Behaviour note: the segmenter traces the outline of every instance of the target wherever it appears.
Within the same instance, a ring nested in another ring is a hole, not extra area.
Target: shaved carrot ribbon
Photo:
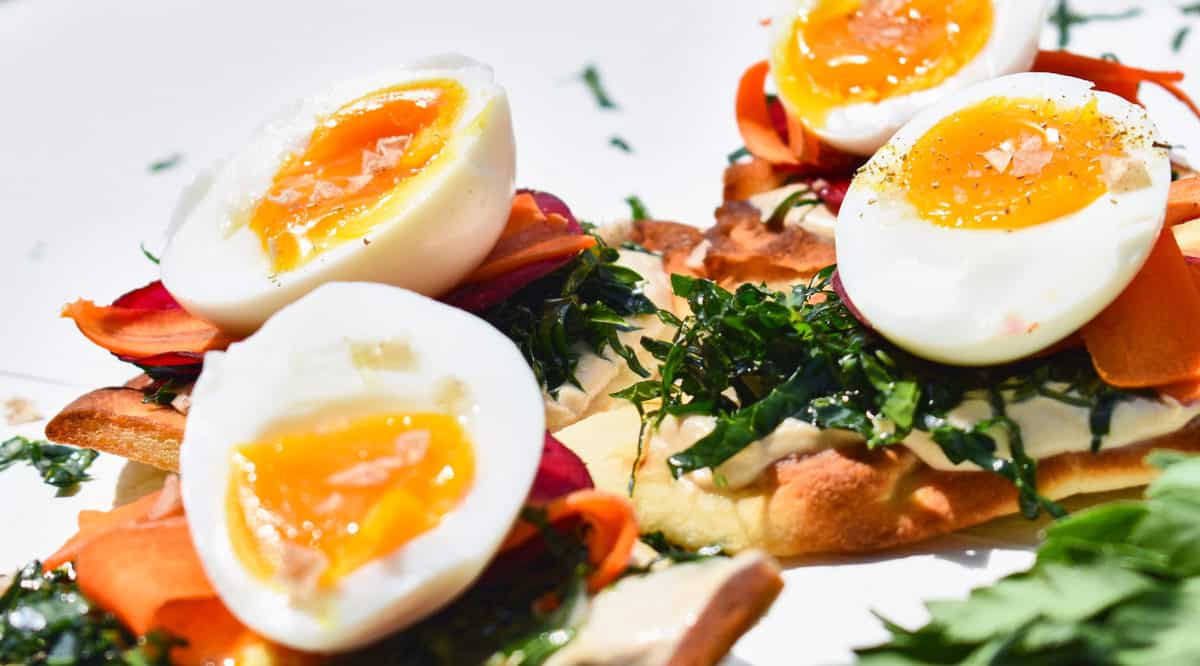
[[[554,213],[547,215],[543,213],[532,194],[524,192],[517,195],[514,199],[508,222],[497,244],[481,265],[464,280],[463,284],[473,284],[487,281],[509,273],[532,263],[573,256],[594,246],[597,240],[593,237],[573,231],[565,217]]]
[[[1142,104],[1138,95],[1141,82],[1150,82],[1166,90],[1189,108],[1199,118],[1200,108],[1177,84],[1184,79],[1184,73],[1176,71],[1158,71],[1133,68],[1111,60],[1092,58],[1064,51],[1039,51],[1032,67],[1033,71],[1057,73],[1092,81],[1098,89],[1120,96],[1133,103]]]
[[[769,63],[765,60],[754,64],[743,73],[738,86],[736,101],[736,117],[738,128],[747,150],[753,155],[774,164],[793,165],[801,165],[801,160],[793,150],[792,146],[781,137],[772,120],[764,90],[764,86],[769,72]],[[789,122],[789,134],[794,132]]]
[[[1125,388],[1163,387],[1200,381],[1200,291],[1170,228],[1165,226],[1145,264],[1125,290],[1106,309],[1080,330],[1099,376],[1110,385]]]
[[[633,547],[638,537],[638,530],[632,506],[627,499],[614,494],[589,489],[577,491],[552,501],[544,507],[549,521],[553,524],[572,519],[578,519],[586,525],[586,541],[593,570],[588,579],[588,589],[594,593],[617,579],[628,567]],[[519,522],[512,530],[502,546],[502,552],[521,545],[540,534],[538,527],[526,522]]]
[[[150,310],[110,306],[98,306],[90,301],[78,300],[63,307],[62,316],[73,320],[79,329],[89,340],[113,353],[135,359],[171,353],[198,353],[227,347],[235,338],[224,334],[207,322],[191,315],[184,309]]]

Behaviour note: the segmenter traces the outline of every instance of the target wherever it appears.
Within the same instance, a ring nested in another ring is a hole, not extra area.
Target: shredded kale
[[[0,443],[0,472],[18,462],[25,462],[37,470],[46,484],[59,488],[61,494],[69,494],[82,482],[90,479],[87,470],[99,453],[94,450],[58,445],[41,440],[32,440],[18,435]]]
[[[1102,504],[1050,525],[1033,567],[973,592],[967,600],[929,603],[930,622],[914,632],[883,620],[892,637],[886,645],[858,652],[862,666],[944,664],[1020,664],[1113,666],[1200,664],[1200,640],[1195,630],[1195,618],[1200,617],[1200,458],[1165,452],[1149,458],[1166,470],[1148,489],[1144,500]]]
[[[183,155],[179,153],[173,153],[157,160],[148,165],[147,170],[152,173],[159,173],[170,169],[178,165],[183,160]]]
[[[656,312],[655,305],[641,292],[642,277],[634,271],[616,264],[619,252],[598,241],[597,246],[582,253],[560,269],[524,287],[511,297],[483,313],[483,317],[515,342],[528,361],[541,385],[554,396],[565,383],[580,387],[575,371],[581,355],[589,350],[599,355],[608,347],[642,377],[650,376],[638,360],[634,349],[620,341],[618,333],[637,329],[628,318]]]
[[[18,571],[9,587],[0,597],[0,663],[39,666],[169,666],[168,651],[178,641],[157,633],[139,639],[121,625],[115,616],[93,605],[80,591],[70,564],[48,573],[43,571],[39,562],[33,562]]]
[[[824,429],[843,429],[858,433],[873,447],[899,443],[913,430],[927,431],[953,463],[968,461],[1009,479],[1019,492],[1022,513],[1033,519],[1043,510],[1058,517],[1064,511],[1037,492],[1036,462],[1025,453],[1018,425],[1007,416],[1006,406],[1040,396],[1089,409],[1093,449],[1107,435],[1115,405],[1136,395],[1107,385],[1098,378],[1085,351],[1076,349],[1004,366],[973,368],[946,366],[914,356],[883,339],[857,320],[830,286],[831,266],[806,285],[797,285],[789,294],[745,284],[732,293],[710,281],[672,275],[674,292],[688,301],[692,314],[681,321],[663,312],[679,328],[670,342],[643,338],[642,344],[659,363],[661,379],[644,380],[614,395],[632,401],[643,414],[644,423],[656,426],[666,415],[709,414],[718,417],[713,431],[667,461],[675,477],[702,468],[715,468],[753,442],[768,435],[787,418],[797,418]],[[947,422],[946,414],[967,399],[987,399],[993,416],[969,429]],[[1002,455],[998,440],[1007,441],[1010,455]]]
[[[601,108],[606,109],[617,109],[617,105],[608,94],[602,82],[598,68],[594,65],[588,65],[582,72],[581,77],[593,96],[597,105]]]
[[[549,524],[544,511],[527,507],[521,518],[540,528],[546,548],[528,562],[510,562],[497,564],[520,575],[504,575],[494,568],[453,604],[417,625],[363,652],[347,655],[345,663],[380,663],[419,666],[447,666],[465,664],[503,664],[507,666],[537,666],[573,639],[583,618],[587,599],[586,578],[590,570],[586,545],[577,530],[563,531]]]
[[[625,200],[630,209],[631,220],[637,221],[649,219],[651,216],[644,202],[637,195],[629,195]]]
[[[619,136],[612,136],[609,140],[609,144],[615,148],[627,153],[632,153],[633,149],[627,140]]]
[[[1111,13],[1103,13],[1081,14],[1070,8],[1068,0],[1059,0],[1055,10],[1048,19],[1058,29],[1058,48],[1064,48],[1069,45],[1071,37],[1071,31],[1073,27],[1095,21],[1116,21],[1129,19],[1139,16],[1142,12],[1141,8],[1133,7],[1121,12]]]

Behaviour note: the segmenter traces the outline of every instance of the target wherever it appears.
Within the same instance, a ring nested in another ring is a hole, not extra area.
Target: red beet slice
[[[817,193],[829,210],[836,215],[839,211],[849,189],[851,182],[850,178],[828,179],[826,184],[819,189]]]
[[[154,281],[142,287],[126,293],[115,300],[112,305],[118,307],[146,310],[166,310],[181,309],[180,305],[166,289],[161,281]]]
[[[560,442],[547,431],[544,436],[543,450],[538,469],[527,499],[529,503],[542,504],[578,490],[594,488],[594,484],[584,463],[577,455]]]

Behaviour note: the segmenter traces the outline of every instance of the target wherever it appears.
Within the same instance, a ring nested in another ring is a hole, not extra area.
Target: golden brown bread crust
[[[52,441],[99,450],[169,471],[179,471],[179,448],[184,433],[185,416],[172,407],[143,402],[143,391],[125,387],[110,387],[89,392],[69,404],[50,421],[45,429],[46,437]]]

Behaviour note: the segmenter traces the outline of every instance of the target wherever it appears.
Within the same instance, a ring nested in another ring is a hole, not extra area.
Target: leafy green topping
[[[632,147],[627,140],[619,136],[612,136],[609,140],[609,144],[615,148],[627,153],[632,153],[633,151]]]
[[[597,105],[604,109],[616,109],[617,105],[608,94],[602,82],[599,71],[595,65],[588,65],[582,72],[581,77],[593,96]]]
[[[148,165],[147,170],[152,173],[159,173],[170,169],[178,165],[183,159],[183,155],[179,153],[173,153],[157,160]]]
[[[1051,525],[1032,568],[972,593],[968,600],[929,603],[931,622],[912,632],[884,621],[892,636],[889,644],[858,653],[863,666],[891,664],[1087,664],[1091,666],[1200,663],[1200,636],[1193,625],[1200,614],[1200,459],[1173,454],[1156,456],[1156,462],[1168,467],[1149,488],[1143,501],[1109,503],[1084,511]]]
[[[630,209],[631,219],[635,221],[649,219],[651,216],[644,202],[637,195],[629,195],[625,200]]]
[[[1059,0],[1055,10],[1048,19],[1057,29],[1059,34],[1058,41],[1058,48],[1065,48],[1070,43],[1071,31],[1074,26],[1096,21],[1116,21],[1129,19],[1138,16],[1143,12],[1140,8],[1133,7],[1121,12],[1111,13],[1103,13],[1081,14],[1071,9],[1067,0]]]
[[[0,443],[0,472],[18,462],[25,462],[37,470],[46,484],[59,488],[61,494],[68,494],[82,482],[90,479],[87,470],[99,453],[94,450],[58,445],[41,440],[32,440],[18,435]]]
[[[115,616],[95,606],[82,595],[75,580],[73,569],[68,565],[51,572],[43,572],[40,563],[34,561],[17,572],[10,586],[0,597],[0,663],[36,666],[169,666],[168,649],[179,643],[158,633],[139,639],[121,625]]]
[[[144,241],[139,246],[141,251],[145,258],[156,265],[160,265],[160,258],[152,253],[146,249]]]
[[[617,333],[638,329],[627,319],[634,316],[655,313],[656,307],[641,291],[642,277],[634,271],[616,264],[620,253],[598,241],[597,246],[582,253],[554,272],[526,286],[504,301],[485,312],[483,317],[515,342],[530,364],[539,382],[554,396],[564,383],[580,387],[575,371],[581,356],[587,349],[599,355],[609,347],[641,376],[650,376],[638,360],[634,349],[621,342]]]
[[[632,401],[644,414],[644,421],[656,426],[666,415],[709,414],[718,417],[712,432],[667,460],[675,477],[701,468],[715,468],[753,442],[771,434],[786,418],[796,418],[824,429],[842,429],[859,433],[871,447],[899,443],[913,430],[927,431],[953,464],[968,461],[1010,479],[1019,492],[1022,513],[1032,519],[1043,510],[1059,516],[1063,510],[1037,493],[1036,462],[1025,453],[1018,424],[1006,416],[1006,406],[1040,396],[1088,409],[1094,447],[1107,433],[1116,404],[1134,395],[1106,385],[1097,376],[1085,351],[1071,350],[1010,365],[981,368],[950,367],[913,356],[878,336],[855,318],[830,285],[833,267],[826,268],[807,285],[797,285],[789,294],[745,284],[732,293],[710,281],[672,275],[674,293],[688,300],[692,314],[682,321],[665,312],[659,315],[678,328],[672,341],[642,339],[642,344],[659,363],[661,379],[642,381],[614,395]],[[988,400],[993,416],[967,429],[947,421],[947,413],[968,399]],[[1006,441],[1010,454],[1004,455],[997,441]]]
[[[581,535],[574,531],[561,531],[548,523],[544,511],[527,507],[521,518],[539,527],[546,546],[545,551],[530,561],[505,563],[520,575],[485,575],[467,593],[445,609],[414,627],[365,651],[348,656],[347,663],[399,663],[416,666],[498,663],[507,666],[537,666],[570,641],[576,634],[587,600],[586,577],[589,572],[588,552]]]

